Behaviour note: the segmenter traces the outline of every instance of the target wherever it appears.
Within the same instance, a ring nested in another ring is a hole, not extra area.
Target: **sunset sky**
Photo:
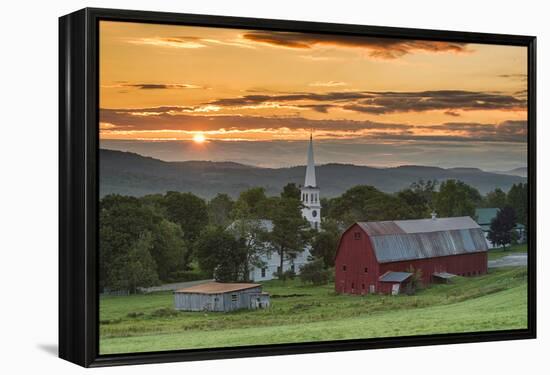
[[[447,167],[465,166],[493,170],[505,170],[527,165],[527,110],[526,99],[527,51],[525,47],[502,46],[262,31],[113,22],[102,21],[100,28],[100,125],[101,147],[135,152],[165,160],[228,160],[255,165],[273,167],[305,164],[306,143],[312,131],[315,141],[316,160],[318,164],[333,162],[378,166],[417,164]]]

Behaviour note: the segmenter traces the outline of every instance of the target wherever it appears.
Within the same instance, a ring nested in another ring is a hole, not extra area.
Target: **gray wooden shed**
[[[182,289],[176,290],[174,293],[175,309],[185,311],[215,311],[226,312],[241,309],[250,309],[267,308],[270,304],[270,297],[268,293],[262,292],[262,288],[261,284],[246,283],[231,283],[209,282],[208,283],[197,285]]]

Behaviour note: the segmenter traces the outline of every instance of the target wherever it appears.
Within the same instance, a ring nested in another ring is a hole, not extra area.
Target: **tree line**
[[[263,188],[255,187],[241,192],[236,200],[222,193],[207,201],[191,193],[174,192],[136,197],[109,195],[101,199],[99,218],[100,240],[100,286],[102,290],[128,290],[133,293],[140,288],[162,283],[214,277],[221,281],[248,281],[251,266],[261,267],[264,254],[279,253],[281,262],[294,259],[306,246],[310,246],[313,259],[303,273],[303,281],[318,282],[328,277],[327,269],[333,266],[336,246],[343,229],[357,221],[412,219],[429,217],[434,209],[440,217],[463,216],[475,216],[475,207],[509,207],[514,210],[518,222],[526,225],[527,207],[527,184],[514,185],[507,194],[498,189],[483,196],[474,188],[458,180],[448,180],[439,184],[435,181],[419,181],[395,194],[384,193],[371,186],[355,186],[338,197],[321,199],[323,221],[319,232],[314,231],[301,214],[300,188],[292,183],[287,184],[278,196],[267,196]],[[270,220],[272,227],[268,228],[263,220]],[[279,273],[279,277],[292,276]]]

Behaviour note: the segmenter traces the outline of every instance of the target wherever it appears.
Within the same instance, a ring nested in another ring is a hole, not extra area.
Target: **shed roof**
[[[211,282],[202,284],[196,285],[189,287],[180,289],[175,291],[175,293],[192,293],[211,294],[215,294],[231,292],[244,290],[254,288],[261,286],[261,284],[249,283],[229,283]]]
[[[455,277],[456,275],[451,273],[445,272],[438,272],[432,274],[434,275],[432,276],[444,279],[449,279]]]
[[[469,217],[459,217],[455,218],[446,218],[411,220],[386,221],[382,222],[364,222],[356,223],[369,235],[378,263],[385,263],[398,261],[429,258],[487,251],[487,245],[483,232],[478,224]]]
[[[405,272],[395,272],[389,271],[379,277],[379,281],[384,282],[402,282],[406,280],[413,275],[411,274],[413,273]]]

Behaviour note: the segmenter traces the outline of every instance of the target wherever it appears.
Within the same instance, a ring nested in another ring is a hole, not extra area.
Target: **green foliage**
[[[274,211],[273,222],[273,229],[269,236],[269,240],[271,244],[280,257],[280,269],[283,270],[283,264],[285,260],[294,260],[297,254],[302,252],[305,247],[309,244],[312,232],[310,225],[303,217],[301,213],[301,203],[298,199],[290,198],[280,198]]]
[[[301,191],[299,187],[294,183],[288,183],[288,184],[284,186],[281,195],[282,198],[289,198],[296,199],[300,200],[301,196]]]
[[[183,237],[187,246],[187,251],[184,258],[184,262],[186,265],[192,260],[193,254],[193,246],[203,228],[208,224],[208,216],[207,207],[205,201],[191,193],[172,192],[165,193],[163,204],[166,210],[166,215],[167,219],[179,225],[183,232]]]
[[[126,253],[116,258],[112,268],[109,273],[105,281],[114,290],[128,290],[132,293],[135,293],[139,287],[145,287],[157,285],[159,281],[154,260],[150,252],[153,246],[151,232],[145,231],[135,243],[129,249]]]
[[[490,229],[488,234],[488,238],[492,243],[503,247],[504,248],[515,240],[516,233],[514,229],[517,223],[517,219],[516,214],[513,208],[506,206],[498,211],[497,215],[491,222]]]
[[[317,258],[307,263],[300,268],[300,280],[304,283],[310,283],[314,285],[319,285],[328,284],[330,277],[330,272],[327,268],[322,258]]]
[[[412,183],[410,187],[399,192],[398,191],[397,197],[410,207],[412,214],[412,218],[419,219],[429,217],[433,209],[433,200],[438,182],[434,180],[423,181],[425,180],[419,180],[419,181]]]
[[[439,217],[450,217],[469,216],[475,219],[475,209],[481,200],[481,196],[477,190],[461,181],[451,179],[441,183],[439,191],[435,196],[434,201],[434,208]]]
[[[519,183],[513,185],[510,189],[507,195],[507,205],[513,208],[517,216],[517,221],[527,227],[528,223],[527,221],[528,211],[528,187],[527,183]]]
[[[321,231],[315,233],[311,245],[312,246],[310,252],[314,257],[322,259],[325,265],[328,267],[334,266],[337,247],[341,235],[341,231],[335,221],[326,218],[321,225]]]
[[[494,190],[487,193],[484,200],[484,207],[491,208],[503,208],[507,203],[507,197],[506,193],[499,188],[494,189]]]
[[[213,199],[209,201],[208,206],[208,214],[209,224],[218,226],[225,227],[231,223],[231,212],[235,203],[227,194],[223,194],[219,193]]]
[[[363,185],[358,185],[348,190],[341,196],[332,200],[328,214],[329,217],[348,226],[358,221],[396,220],[397,219],[408,219],[414,216],[413,212],[409,206],[402,200],[399,197],[384,193],[371,186]]]
[[[243,267],[246,262],[246,251],[242,242],[226,231],[222,228],[216,227],[207,227],[201,234],[196,244],[196,253],[200,268],[206,272],[211,273],[216,280],[224,282],[239,281],[246,280],[247,276]]]

